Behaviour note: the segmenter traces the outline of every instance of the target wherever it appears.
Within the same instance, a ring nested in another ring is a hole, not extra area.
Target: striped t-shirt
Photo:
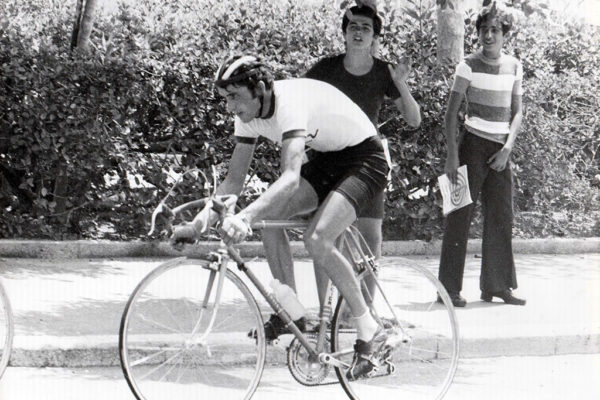
[[[521,62],[514,57],[504,54],[495,60],[488,59],[480,51],[468,56],[457,66],[452,90],[466,95],[467,113],[465,120],[465,128],[470,132],[483,138],[504,144],[508,136],[511,119],[512,95],[522,96],[522,84],[523,72]]]

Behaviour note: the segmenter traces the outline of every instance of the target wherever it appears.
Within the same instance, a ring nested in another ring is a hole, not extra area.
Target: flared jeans
[[[488,163],[489,158],[502,148],[502,144],[494,142],[466,132],[459,148],[460,165],[467,165],[469,186],[473,203],[449,214],[446,219],[439,270],[439,278],[449,293],[459,293],[462,289],[462,285],[469,230],[476,202],[481,199],[483,219],[482,258],[480,278],[480,290],[487,292],[498,292],[511,288],[517,288],[516,274],[512,249],[513,206],[512,201],[512,174],[509,162],[505,169],[499,172],[491,169]]]

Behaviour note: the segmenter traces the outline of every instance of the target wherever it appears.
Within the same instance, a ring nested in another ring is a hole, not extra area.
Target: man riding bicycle
[[[304,235],[306,249],[317,264],[321,265],[347,302],[354,317],[357,330],[354,362],[348,373],[351,380],[370,373],[375,364],[374,357],[385,344],[388,335],[372,316],[362,296],[359,284],[349,263],[335,247],[334,242],[344,231],[386,186],[388,167],[380,140],[373,124],[357,105],[332,85],[312,79],[295,79],[274,81],[268,68],[256,57],[246,55],[228,58],[220,65],[215,78],[215,85],[219,94],[224,97],[229,111],[235,114],[235,137],[237,142],[230,161],[226,178],[216,189],[216,195],[240,194],[252,159],[257,139],[261,135],[281,146],[281,175],[261,196],[237,214],[225,217],[221,227],[223,240],[228,244],[239,243],[251,232],[250,225],[254,220],[286,218],[316,210]],[[212,217],[209,209],[205,209],[194,220],[196,230],[204,228]],[[307,147],[315,152],[310,161],[303,164]],[[284,253],[291,253],[289,247],[277,249]]]

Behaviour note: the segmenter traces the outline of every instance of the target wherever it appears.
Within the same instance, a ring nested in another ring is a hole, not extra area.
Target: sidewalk
[[[183,254],[174,250],[165,242],[147,242],[137,241],[121,242],[101,240],[60,241],[38,240],[14,240],[0,239],[0,257],[37,258],[105,258],[128,257],[177,257]],[[600,236],[591,238],[555,238],[533,239],[513,239],[513,250],[515,254],[565,254],[600,253]],[[440,255],[441,240],[428,242],[416,240],[413,241],[385,241],[382,247],[383,255],[388,256],[423,255]],[[245,242],[238,246],[242,255],[246,257],[264,257],[264,251],[261,242]],[[218,242],[202,242],[197,245],[185,247],[184,255],[201,255],[218,247]],[[292,242],[291,247],[295,257],[308,257],[302,242]],[[470,239],[468,243],[468,252],[472,253],[481,252],[481,239]]]
[[[15,335],[11,365],[36,367],[47,366],[77,367],[118,365],[118,328],[125,302],[137,283],[152,269],[165,259],[149,258],[86,258],[62,259],[0,258],[1,278],[11,300],[15,318]],[[481,259],[472,253],[467,256],[463,295],[469,303],[465,309],[456,309],[461,335],[461,358],[474,358],[504,356],[532,356],[587,353],[600,353],[600,251],[593,253],[582,253],[558,255],[544,254],[516,254],[519,289],[514,293],[527,299],[527,305],[523,307],[505,305],[501,303],[485,303],[479,300],[479,271]],[[308,307],[316,307],[316,292],[311,265],[306,259],[297,263],[296,270],[300,300]],[[408,257],[437,273],[438,256],[421,255]],[[270,362],[284,362],[285,343],[268,349]],[[256,273],[267,281],[270,274],[264,260],[258,260],[250,264]]]

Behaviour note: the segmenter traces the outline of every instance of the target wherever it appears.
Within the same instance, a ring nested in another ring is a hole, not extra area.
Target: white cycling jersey
[[[304,132],[307,147],[320,152],[338,151],[359,144],[369,137],[377,135],[376,128],[363,111],[341,91],[327,83],[311,79],[292,79],[275,81],[273,87],[275,99],[273,116],[266,119],[256,118],[246,124],[237,117],[235,119],[235,136],[241,141],[249,143],[255,142],[259,136],[263,136],[272,141],[280,144],[284,138],[298,135],[298,131]]]

